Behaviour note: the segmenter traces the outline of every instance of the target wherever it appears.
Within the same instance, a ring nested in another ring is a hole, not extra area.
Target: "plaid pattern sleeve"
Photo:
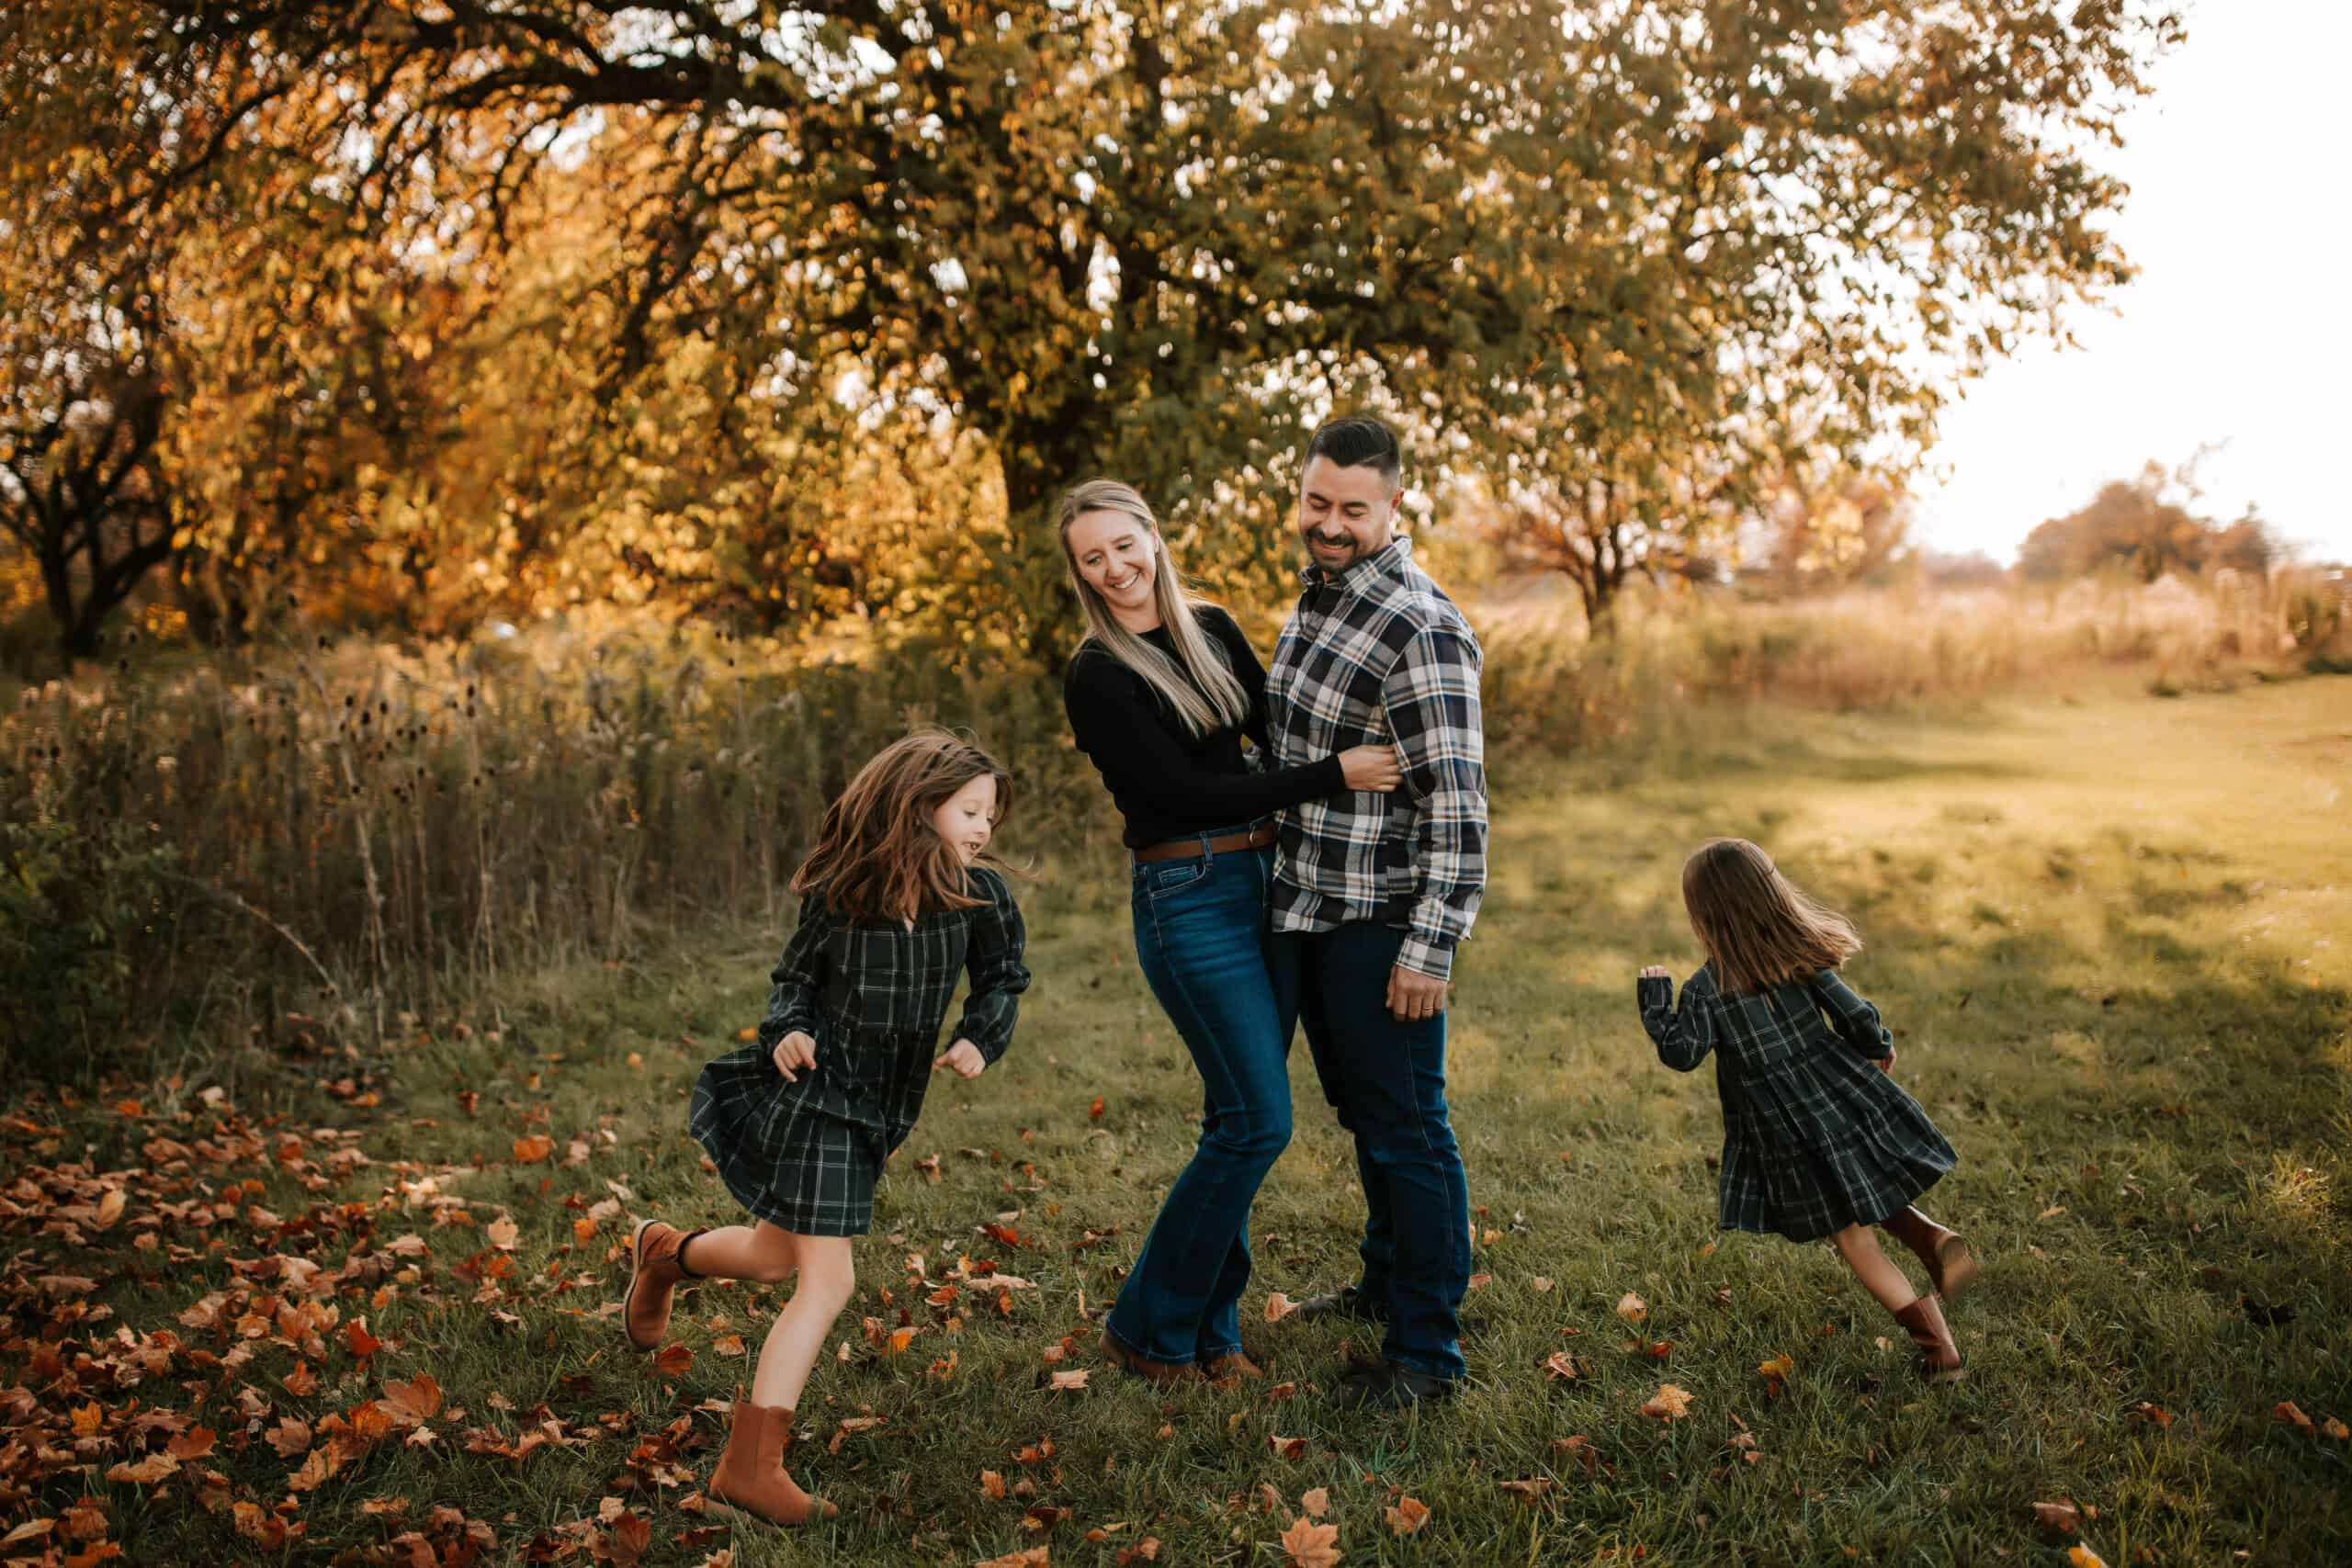
[[[1032,976],[1024,965],[1025,923],[1003,877],[993,871],[977,870],[971,874],[974,889],[989,897],[988,905],[972,910],[965,964],[971,986],[953,1039],[970,1040],[987,1062],[993,1065],[1009,1048],[1017,1015],[1019,996],[1028,988]]]
[[[1711,970],[1702,967],[1683,987],[1679,1008],[1676,1006],[1671,980],[1661,977],[1643,977],[1637,981],[1637,997],[1644,1026],[1655,1043],[1661,1063],[1676,1071],[1694,1071],[1715,1048],[1714,990]]]
[[[1487,822],[1479,689],[1480,650],[1464,630],[1441,624],[1422,630],[1408,642],[1385,682],[1383,694],[1391,736],[1404,770],[1403,788],[1417,808],[1411,860],[1417,883],[1398,964],[1440,979],[1448,978],[1454,946],[1472,926],[1484,889]]]
[[[763,1052],[771,1051],[786,1035],[797,1032],[815,1036],[818,1031],[820,1001],[825,982],[827,945],[833,928],[821,891],[812,891],[803,897],[797,924],[772,974],[772,989],[757,1038]]]
[[[1893,1048],[1893,1037],[1874,1006],[1851,989],[1835,970],[1825,969],[1813,978],[1809,987],[1826,1016],[1831,1028],[1838,1037],[1864,1057],[1873,1061],[1884,1060]]]

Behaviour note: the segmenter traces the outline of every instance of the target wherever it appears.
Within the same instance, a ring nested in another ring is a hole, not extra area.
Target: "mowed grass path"
[[[1996,706],[1962,717],[1696,718],[1682,747],[1499,774],[1492,885],[1453,1005],[1451,1085],[1478,1226],[1470,1391],[1450,1410],[1404,1417],[1339,1416],[1322,1404],[1349,1331],[1261,1322],[1268,1292],[1299,1297],[1348,1281],[1361,1212],[1351,1157],[1300,1051],[1294,1054],[1298,1135],[1262,1195],[1244,1333],[1278,1383],[1160,1395],[1111,1373],[1091,1351],[1097,1322],[1194,1134],[1197,1081],[1133,966],[1124,873],[1107,852],[1056,854],[1027,895],[1036,979],[1013,1054],[974,1085],[940,1080],[860,1252],[862,1296],[801,1408],[801,1474],[843,1509],[831,1525],[792,1535],[696,1513],[693,1496],[779,1292],[714,1284],[682,1299],[683,1369],[633,1355],[611,1316],[631,1216],[719,1224],[735,1217],[684,1131],[695,1066],[758,1016],[781,925],[728,931],[643,966],[534,976],[375,1064],[330,1059],[298,1070],[381,1096],[363,1111],[270,1077],[227,1085],[245,1116],[353,1128],[373,1163],[319,1193],[260,1161],[193,1172],[288,1221],[334,1198],[364,1204],[339,1228],[162,1222],[187,1265],[107,1246],[156,1226],[137,1183],[122,1221],[69,1250],[11,1221],[17,1256],[96,1278],[116,1318],[71,1328],[74,1344],[169,1326],[241,1257],[391,1255],[334,1301],[386,1342],[364,1363],[331,1337],[307,1396],[282,1384],[302,1348],[257,1332],[245,1366],[159,1376],[134,1396],[211,1425],[227,1489],[304,1529],[274,1551],[267,1524],[201,1508],[193,1470],[152,1484],[60,1477],[8,1517],[53,1515],[87,1483],[131,1561],[318,1560],[413,1532],[446,1558],[462,1537],[436,1503],[488,1526],[493,1560],[631,1555],[641,1520],[651,1562],[969,1562],[1042,1545],[1055,1563],[1114,1563],[1151,1537],[1160,1563],[1287,1562],[1279,1537],[1318,1487],[1349,1563],[2059,1562],[2071,1540],[2036,1525],[2032,1503],[2071,1497],[2106,1562],[2320,1563],[2352,1559],[2352,1446],[2324,1429],[2352,1414],[2352,682],[2316,680],[2166,702],[2114,694]],[[1691,844],[1726,831],[1757,838],[1808,888],[1853,912],[1871,947],[1849,970],[1898,1032],[1899,1071],[1963,1156],[1926,1206],[1970,1233],[1987,1269],[1952,1320],[1972,1364],[1966,1383],[1924,1391],[1907,1378],[1907,1346],[1828,1251],[1714,1230],[1713,1069],[1682,1077],[1657,1066],[1631,1006],[1637,965],[1695,966],[1675,877]],[[384,1437],[299,1495],[265,1433],[288,1414],[318,1425],[421,1371],[443,1391],[424,1447]],[[10,1143],[12,1163],[139,1169],[153,1124],[40,1103]],[[187,1082],[144,1110],[183,1142],[219,1121]],[[96,1470],[150,1447],[107,1393]],[[1668,1424],[1639,1413],[1663,1381],[1689,1391],[1689,1414]],[[1409,1495],[1430,1510],[1417,1533],[1392,1534],[1384,1511]],[[1030,1280],[997,1302],[958,1260]],[[482,1266],[502,1217],[516,1226],[503,1279]],[[0,1376],[40,1388],[18,1338]],[[545,1134],[554,1157],[518,1165],[514,1143]],[[1782,1355],[1795,1369],[1775,1393],[1758,1365]],[[1615,1312],[1628,1291],[1648,1303],[1637,1330]],[[1085,1389],[1052,1391],[1052,1372],[1084,1368]]]

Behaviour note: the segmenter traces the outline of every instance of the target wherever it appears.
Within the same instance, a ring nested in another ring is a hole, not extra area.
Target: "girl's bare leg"
[[[843,1236],[808,1236],[775,1231],[786,1239],[799,1275],[797,1290],[768,1334],[758,1360],[750,1402],[760,1406],[795,1410],[831,1328],[850,1302],[855,1282],[851,1238]]]
[[[1871,1227],[1856,1224],[1838,1232],[1832,1238],[1841,1256],[1881,1305],[1890,1312],[1900,1312],[1918,1297],[1918,1292],[1905,1273],[1884,1256]]]
[[[775,1283],[788,1279],[797,1260],[793,1235],[763,1220],[752,1225],[733,1225],[708,1230],[694,1236],[679,1257],[682,1266],[693,1276]]]

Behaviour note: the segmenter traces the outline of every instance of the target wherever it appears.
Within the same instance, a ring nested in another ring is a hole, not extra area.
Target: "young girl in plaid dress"
[[[706,1490],[710,1500],[786,1525],[838,1512],[805,1493],[783,1468],[797,1403],[831,1326],[848,1304],[854,1282],[850,1239],[870,1229],[877,1176],[916,1122],[930,1074],[944,1068],[972,1079],[1006,1050],[1029,974],[1023,964],[1024,926],[1001,871],[984,852],[1010,801],[1010,777],[981,750],[942,731],[922,731],[894,743],[868,762],[828,810],[816,844],[792,880],[803,898],[797,928],[773,974],[774,988],[755,1042],[707,1064],[694,1089],[690,1127],[753,1223],[688,1233],[650,1218],[636,1232],[623,1318],[630,1343],[646,1351],[661,1344],[677,1284],[707,1277],[780,1282],[797,1270],[799,1283],[763,1346],[749,1398],[736,1401],[729,1443]],[[950,1049],[934,1056],[939,1032],[960,977],[971,985]]]
[[[1919,1350],[1917,1371],[1936,1382],[1958,1379],[1963,1363],[1938,1303],[1956,1298],[1973,1279],[1977,1266],[1961,1236],[1926,1217],[1912,1202],[1956,1163],[1952,1149],[1917,1103],[1888,1077],[1896,1055],[1875,1008],[1846,986],[1836,970],[1862,945],[1849,922],[1795,889],[1758,846],[1740,839],[1721,839],[1703,845],[1685,862],[1682,883],[1686,911],[1709,960],[1683,987],[1678,1007],[1666,968],[1645,967],[1636,987],[1643,1021],[1665,1066],[1688,1072],[1714,1052],[1725,1133],[1719,1174],[1720,1225],[1806,1241],[1828,1237],[1867,1289],[1902,1323]],[[1923,1295],[1880,1248],[1871,1227],[1883,1227],[1917,1253],[1932,1284]]]

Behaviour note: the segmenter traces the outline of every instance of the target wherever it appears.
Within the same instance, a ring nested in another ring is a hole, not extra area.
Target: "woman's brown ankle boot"
[[[1947,1303],[1955,1301],[1974,1280],[1978,1269],[1977,1259],[1959,1234],[1934,1222],[1915,1207],[1909,1207],[1883,1222],[1883,1227],[1906,1246],[1921,1260],[1936,1294]]]
[[[1919,1352],[1914,1368],[1924,1381],[1938,1382],[1957,1382],[1964,1376],[1963,1359],[1942,1316],[1937,1297],[1924,1294],[1893,1314],[1905,1329]]]
[[[708,1501],[781,1525],[800,1525],[812,1518],[831,1518],[839,1512],[833,1504],[810,1496],[795,1483],[781,1462],[790,1445],[794,1410],[757,1405],[740,1396],[734,1404],[729,1439],[705,1490]]]

